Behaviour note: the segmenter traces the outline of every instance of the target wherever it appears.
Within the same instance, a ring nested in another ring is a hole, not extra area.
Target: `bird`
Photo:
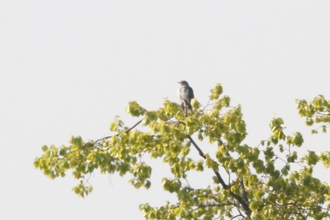
[[[183,81],[178,82],[180,85],[180,87],[177,92],[178,97],[180,101],[181,105],[184,109],[185,114],[186,118],[188,114],[188,109],[192,109],[191,103],[191,99],[195,98],[194,97],[193,89],[190,87],[187,81],[181,80]]]

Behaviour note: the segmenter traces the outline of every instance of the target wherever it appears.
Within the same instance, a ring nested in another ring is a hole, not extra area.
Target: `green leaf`
[[[66,150],[65,149],[61,149],[59,153],[59,155],[64,156],[66,154]]]
[[[292,140],[293,144],[299,147],[302,146],[302,145],[304,141],[302,136],[300,132],[296,132],[293,136],[293,139]]]
[[[49,149],[48,148],[45,144],[42,148],[42,151],[45,152]]]
[[[110,131],[114,131],[112,132],[117,131],[117,124],[115,122],[111,122],[110,127]]]
[[[145,185],[144,185],[146,189],[149,189],[151,185],[151,182],[150,181],[146,181]]]
[[[213,100],[218,99],[220,95],[221,95],[223,91],[222,87],[220,83],[218,83],[212,90],[211,88],[211,92],[210,99]]]
[[[133,116],[137,117],[144,114],[146,112],[145,109],[144,109],[135,101],[131,102],[129,102],[129,104],[127,108],[126,107],[126,112],[132,115]]]
[[[196,100],[198,99],[193,98],[191,102],[192,108],[195,110],[199,109],[201,106],[201,104]]]
[[[319,160],[319,158],[314,151],[309,151],[307,158],[306,158],[308,166],[309,165],[315,165]]]

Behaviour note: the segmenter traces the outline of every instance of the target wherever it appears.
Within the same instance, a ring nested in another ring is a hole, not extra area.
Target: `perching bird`
[[[188,109],[192,109],[191,103],[191,99],[195,98],[194,97],[193,89],[189,86],[188,82],[184,81],[179,81],[181,82],[177,82],[180,84],[180,88],[178,89],[177,94],[181,104],[184,109],[185,115],[186,117],[188,114]]]

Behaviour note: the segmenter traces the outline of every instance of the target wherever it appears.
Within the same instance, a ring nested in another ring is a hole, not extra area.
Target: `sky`
[[[231,96],[232,106],[241,104],[249,135],[244,142],[256,147],[260,141],[270,136],[269,122],[274,114],[284,119],[287,132],[301,131],[306,141],[299,151],[303,153],[308,150],[321,151],[329,150],[328,134],[310,135],[310,129],[304,125],[304,120],[298,116],[295,103],[297,98],[310,100],[321,93],[330,100],[330,1],[282,1],[198,1],[194,0],[172,1],[126,1],[73,1],[69,0],[27,1],[0,1],[0,141],[1,145],[0,174],[0,219],[16,220],[21,219],[78,219],[82,220],[97,219],[144,219],[137,206],[142,203],[149,203],[153,206],[161,206],[168,200],[173,201],[174,196],[162,191],[161,178],[169,174],[160,161],[151,161],[155,164],[154,179],[150,190],[137,190],[128,183],[129,176],[122,178],[117,175],[101,175],[98,171],[92,174],[89,181],[94,188],[94,192],[83,200],[71,191],[78,183],[68,171],[66,178],[51,180],[33,167],[33,160],[42,155],[41,146],[54,144],[60,146],[67,143],[72,135],[81,135],[84,140],[94,140],[109,135],[109,124],[118,114],[128,127],[139,120],[129,117],[124,111],[129,101],[136,101],[147,109],[158,109],[166,98],[177,102],[178,81],[187,80],[194,91],[196,99],[203,105],[207,103],[210,89],[217,83],[222,83],[225,95]],[[212,181],[212,173],[206,173],[205,183],[197,176],[188,180],[191,184],[204,185]],[[324,181],[330,182],[329,170],[320,169],[315,172]],[[207,142],[201,148],[208,148]]]

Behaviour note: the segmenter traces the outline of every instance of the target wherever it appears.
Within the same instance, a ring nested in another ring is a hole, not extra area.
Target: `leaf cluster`
[[[172,176],[164,176],[162,180],[163,190],[176,195],[178,201],[172,204],[168,202],[160,207],[153,207],[148,204],[141,204],[140,208],[145,219],[286,219],[317,219],[330,218],[330,187],[313,176],[314,167],[321,161],[328,169],[330,165],[330,153],[309,151],[304,155],[298,156],[297,148],[302,146],[304,141],[302,134],[298,132],[287,134],[284,128],[284,121],[280,118],[273,118],[270,122],[270,137],[262,142],[256,147],[247,145],[244,141],[247,135],[246,126],[240,106],[230,107],[230,97],[222,95],[223,89],[220,83],[211,90],[210,98],[211,104],[202,108],[198,101],[194,99],[193,109],[186,118],[181,107],[176,103],[166,100],[161,108],[157,110],[147,110],[135,102],[130,102],[125,111],[133,117],[143,117],[140,121],[130,128],[125,127],[124,122],[117,117],[110,125],[110,130],[113,135],[94,141],[85,141],[80,137],[72,137],[68,145],[56,146],[42,146],[43,154],[34,160],[34,166],[39,169],[48,177],[52,179],[64,176],[70,169],[75,178],[79,180],[79,184],[73,188],[74,192],[82,197],[89,194],[93,189],[88,180],[88,176],[96,170],[106,174],[117,173],[122,176],[128,175],[132,178],[128,181],[137,189],[143,187],[147,189],[151,187],[152,168],[146,159],[146,155],[153,159],[160,159],[168,166]],[[330,103],[320,96],[310,104],[303,100],[298,101],[299,114],[307,118],[308,125],[315,123],[329,123],[327,114]],[[208,169],[214,171],[214,176],[210,177],[210,185],[199,188],[193,188],[186,184],[190,172],[202,172]],[[192,156],[192,151],[197,151],[200,156],[199,160]],[[211,148],[215,148],[216,152],[211,154],[206,152]],[[140,124],[144,129],[135,129]],[[322,112],[322,116],[315,116]]]
[[[298,111],[300,116],[306,118],[306,124],[307,126],[311,126],[315,124],[321,124],[321,128],[324,133],[326,133],[330,123],[330,101],[325,99],[324,95],[320,95],[316,97],[310,102],[307,102],[307,101],[303,99],[299,100],[298,99],[296,100]],[[316,134],[318,129],[313,129],[311,133]]]

